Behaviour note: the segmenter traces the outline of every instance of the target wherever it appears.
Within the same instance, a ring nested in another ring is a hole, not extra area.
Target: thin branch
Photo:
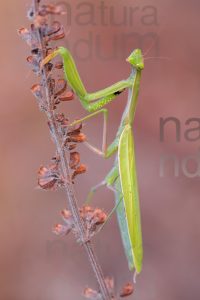
[[[86,240],[86,233],[85,228],[80,215],[75,194],[72,183],[70,179],[69,163],[68,158],[65,151],[62,146],[61,137],[57,125],[54,111],[52,108],[53,99],[50,90],[48,76],[47,72],[45,67],[42,67],[41,74],[42,84],[45,91],[45,98],[48,108],[46,112],[50,129],[51,135],[54,141],[57,151],[59,157],[61,162],[61,169],[64,181],[65,182],[64,187],[67,198],[69,205],[74,221],[78,236],[86,251],[91,265],[99,285],[100,290],[103,300],[109,300],[113,299],[110,294],[106,285],[105,279],[101,268],[98,262],[95,254],[93,248],[92,244],[90,240]],[[42,49],[41,54],[41,59],[45,58],[47,51],[40,28],[39,26],[37,29],[37,36],[39,44],[39,48]],[[40,1],[37,0],[33,0],[33,7],[34,15],[37,16],[39,9]]]

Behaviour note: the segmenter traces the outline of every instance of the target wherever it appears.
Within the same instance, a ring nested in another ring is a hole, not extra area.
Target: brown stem
[[[80,240],[83,244],[88,256],[91,265],[99,285],[100,290],[103,300],[110,300],[112,299],[107,288],[101,267],[100,267],[93,249],[91,241],[85,241],[85,228],[79,213],[79,211],[75,194],[72,183],[70,179],[69,165],[68,158],[62,146],[61,139],[57,126],[54,113],[52,106],[53,101],[51,93],[49,89],[48,78],[47,73],[45,67],[41,71],[42,82],[45,92],[45,96],[48,108],[47,112],[47,116],[50,128],[51,134],[53,139],[59,156],[61,161],[61,167],[62,173],[65,183],[65,192],[67,196],[69,204],[70,210],[71,210],[77,232]],[[41,59],[44,59],[46,55],[46,50],[42,35],[39,27],[37,30],[38,40],[40,47],[42,51]],[[33,0],[34,15],[37,16],[39,8],[39,0]]]

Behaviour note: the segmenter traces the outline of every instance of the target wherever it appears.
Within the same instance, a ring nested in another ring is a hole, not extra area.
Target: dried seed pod
[[[27,40],[31,39],[31,35],[30,31],[26,28],[21,28],[19,29],[18,30],[18,34],[21,36],[23,40],[27,41]]]
[[[78,133],[80,134],[71,135],[66,139],[66,143],[70,142],[81,143],[85,141],[86,141],[86,135],[82,133]]]
[[[55,233],[57,235],[66,235],[73,229],[68,226],[60,224],[56,224],[56,226],[55,224],[52,230],[54,234]]]
[[[56,62],[54,66],[56,69],[62,69],[63,68],[63,64],[60,60],[60,62]]]
[[[86,166],[83,164],[82,164],[78,167],[77,168],[73,173],[72,176],[72,180],[78,175],[85,173],[87,169],[86,170]]]
[[[37,56],[28,56],[27,59],[27,61],[31,67],[33,71],[33,72],[38,73],[40,72],[40,67]]]
[[[20,28],[18,31],[18,33],[23,40],[31,47],[33,48],[37,48],[39,47],[37,38],[34,32],[27,30],[29,29],[24,28]]]
[[[132,293],[133,295],[134,289],[134,288],[132,284],[131,283],[127,283],[123,288],[121,293],[120,296],[121,297],[126,297],[131,295]]]
[[[83,296],[88,299],[95,300],[102,300],[102,297],[100,293],[90,288],[86,288],[83,293]]]
[[[69,165],[71,169],[75,169],[78,165],[80,162],[80,154],[77,152],[71,152],[70,155],[70,160]]]
[[[42,189],[49,190],[55,190],[58,186],[62,186],[64,183],[61,178],[61,177],[57,168],[57,164],[53,164],[48,168],[41,166],[38,172],[38,184]]]
[[[70,131],[69,131],[67,135],[69,136],[79,134],[81,131],[82,127],[82,123],[79,124],[74,126],[73,127]]]
[[[94,212],[94,208],[91,208],[93,207],[86,205],[88,206],[83,206],[81,210],[80,211],[85,214],[86,213],[90,212],[88,213],[93,212]]]
[[[59,97],[59,100],[65,102],[66,101],[70,101],[74,99],[74,93],[71,91],[66,91],[63,95]]]
[[[63,5],[59,4],[55,5],[51,4],[44,4],[46,5],[42,5],[40,9],[40,15],[44,15],[44,16],[48,14],[52,14],[63,15],[65,14],[65,10]]]
[[[80,210],[80,214],[83,220],[88,222],[88,221],[90,222],[94,215],[94,208],[93,208],[89,206],[83,206]]]
[[[57,122],[61,123],[65,120],[65,116],[64,113],[57,113],[55,116]]]
[[[67,82],[63,79],[58,79],[57,83],[56,84],[55,93],[55,97],[57,97],[61,95],[66,91],[67,87]],[[59,99],[60,101],[60,98]]]
[[[65,32],[63,27],[61,27],[59,31],[56,33],[49,36],[49,40],[54,41],[56,41],[64,38],[65,36]]]
[[[42,89],[40,84],[35,84],[31,87],[31,91],[38,100],[42,100],[43,96],[42,93]]]
[[[60,22],[56,21],[54,21],[51,26],[52,27],[47,27],[46,31],[46,35],[51,36],[49,35],[56,34],[61,29],[61,25]]]
[[[64,220],[67,221],[72,218],[72,215],[70,211],[65,209],[61,211],[61,213],[63,217]]]
[[[94,221],[96,225],[99,225],[105,223],[105,222],[107,218],[107,217],[106,213],[102,211],[103,210],[97,208],[96,210],[95,208],[94,215]]]
[[[67,148],[70,152],[71,151],[75,149],[76,149],[77,145],[78,144],[70,144],[72,145],[68,145]]]

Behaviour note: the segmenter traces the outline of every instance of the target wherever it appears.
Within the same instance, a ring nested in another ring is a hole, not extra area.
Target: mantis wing
[[[132,248],[132,245],[130,237],[128,225],[125,208],[124,205],[123,195],[121,191],[121,184],[119,175],[114,184],[114,187],[116,191],[115,194],[115,201],[117,206],[116,213],[122,241],[124,249],[127,259],[130,271],[131,269],[131,272],[134,268],[134,260]]]
[[[128,228],[131,242],[133,255],[135,268],[137,273],[140,273],[142,268],[143,249],[142,246],[142,237],[140,216],[139,195],[138,196],[137,180],[135,159],[134,150],[134,144],[132,132],[130,125],[126,125],[124,129],[120,138],[119,144],[118,157],[119,165],[119,169],[122,191],[124,200],[125,212],[128,224]]]

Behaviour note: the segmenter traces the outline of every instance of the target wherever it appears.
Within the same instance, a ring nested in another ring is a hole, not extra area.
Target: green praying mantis
[[[59,47],[45,58],[42,62],[42,66],[58,55],[62,57],[65,76],[69,85],[79,98],[81,104],[90,114],[81,119],[75,121],[70,125],[75,125],[99,114],[102,113],[104,117],[103,134],[102,149],[100,150],[87,142],[85,142],[88,147],[96,153],[107,159],[116,153],[116,156],[113,167],[109,173],[101,183],[92,188],[88,196],[89,201],[96,190],[101,186],[105,185],[115,193],[115,206],[111,213],[116,210],[117,217],[124,249],[128,262],[129,268],[131,271],[135,269],[135,274],[140,273],[142,268],[143,251],[142,242],[142,236],[140,216],[140,210],[134,148],[134,140],[132,132],[132,128],[137,102],[141,76],[141,72],[144,67],[144,63],[142,53],[140,49],[135,49],[127,59],[132,68],[130,76],[126,80],[122,80],[106,88],[93,93],[87,93],[79,74],[73,58],[69,50],[63,47]],[[128,100],[122,116],[121,122],[114,141],[107,147],[107,133],[108,111],[104,106],[115,99],[124,89],[128,89]]]

